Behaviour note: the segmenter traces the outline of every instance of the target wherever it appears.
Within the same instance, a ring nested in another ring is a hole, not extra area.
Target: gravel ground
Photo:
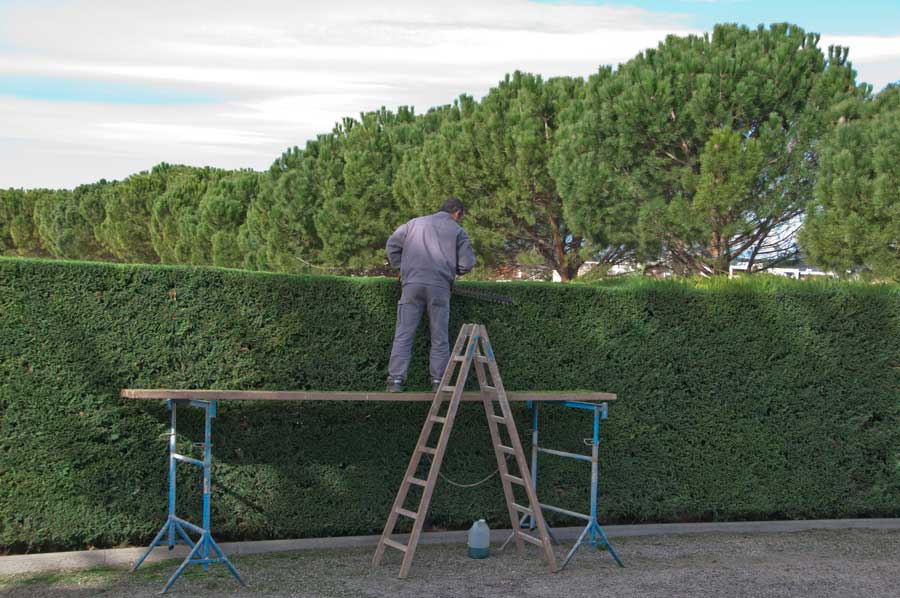
[[[629,597],[789,597],[900,597],[900,532],[893,530],[852,530],[756,534],[714,534],[619,538],[611,540],[627,568],[618,568],[609,554],[582,549],[564,571],[554,574],[547,572],[536,548],[530,546],[527,558],[520,559],[513,548],[484,560],[467,559],[464,545],[420,545],[408,580],[398,580],[399,553],[389,550],[381,567],[369,567],[373,549],[310,551],[239,557],[233,561],[250,586],[242,589],[222,566],[214,565],[208,573],[192,565],[167,594],[174,597],[250,595],[288,597],[409,597],[436,596],[451,598],[566,596],[571,598],[604,596]],[[175,560],[146,566],[133,575],[116,568],[33,576],[0,577],[0,596],[67,597],[107,596],[154,597],[175,569]],[[564,555],[567,547],[560,546],[557,554]]]

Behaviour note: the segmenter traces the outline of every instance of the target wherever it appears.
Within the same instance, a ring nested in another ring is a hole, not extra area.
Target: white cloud
[[[886,84],[900,80],[900,36],[871,36],[827,35],[823,34],[820,41],[820,45],[825,52],[829,46],[834,45],[849,47],[849,53],[848,57],[857,71],[859,79],[873,84],[875,91],[882,89]]]
[[[669,33],[690,33],[683,16],[598,5],[548,5],[520,0],[463,0],[453,3],[389,0],[383,2],[278,0],[249,3],[210,0],[138,2],[72,0],[68,2],[22,2],[0,7],[0,76],[11,74],[118,82],[222,99],[216,103],[161,106],[33,101],[0,97],[0,186],[70,186],[103,178],[120,178],[161,161],[228,167],[265,168],[286,148],[328,131],[342,117],[384,106],[414,105],[419,112],[450,102],[461,92],[481,97],[507,73],[517,69],[544,74],[583,76],[594,72],[600,64],[616,64],[657,43]],[[865,80],[867,65],[881,65],[877,73],[888,73],[900,56],[897,38],[855,38],[851,44],[851,58]]]
[[[139,122],[111,122],[102,124],[98,136],[101,140],[116,141],[129,141],[140,138],[144,143],[162,143],[167,144],[178,143],[222,145],[249,145],[253,146],[270,143],[277,140],[261,134],[233,129]]]

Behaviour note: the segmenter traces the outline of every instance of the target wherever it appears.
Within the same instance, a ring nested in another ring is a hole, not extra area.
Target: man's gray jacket
[[[431,215],[415,218],[400,226],[388,239],[386,249],[391,268],[400,268],[402,284],[417,284],[450,288],[456,276],[469,272],[475,266],[475,257],[467,233],[452,217],[449,213],[441,211]]]

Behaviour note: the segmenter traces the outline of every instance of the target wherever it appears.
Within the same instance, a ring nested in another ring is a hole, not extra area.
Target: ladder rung
[[[543,541],[539,538],[537,538],[520,530],[516,530],[517,535],[524,540],[532,544],[539,546],[543,546]]]
[[[487,357],[480,355],[478,355],[474,358],[478,361],[482,363],[485,363],[491,361],[486,358]]]
[[[402,508],[398,507],[395,511],[399,514],[412,519],[418,519],[418,513]]]
[[[387,546],[394,548],[403,552],[407,552],[407,546],[388,538],[383,539],[383,543]]]
[[[500,444],[496,445],[498,449],[505,453],[514,455],[516,454],[514,448]]]
[[[464,355],[456,355],[452,357],[452,361],[461,362],[465,361],[465,359],[466,359]]]
[[[505,417],[492,414],[488,416],[490,420],[494,421],[498,423],[507,424],[507,421]]]
[[[518,504],[519,503],[512,502],[514,503],[511,503],[512,508],[522,513],[530,515],[533,515],[532,509],[523,506]]]
[[[494,392],[498,391],[497,390],[495,386],[487,385],[483,385],[479,388],[483,391]]]
[[[504,478],[511,482],[524,486],[526,485],[524,479],[510,474],[503,474]]]
[[[409,483],[424,487],[427,485],[427,482],[428,481],[413,477],[411,477],[406,479]]]
[[[419,449],[421,452],[433,455],[436,455],[437,451],[436,448],[429,447],[425,446],[427,447],[422,447]]]
[[[438,416],[430,416],[429,418],[431,421],[443,424],[447,422],[446,417]]]
[[[440,390],[444,392],[454,392],[456,387],[454,386],[442,386]]]

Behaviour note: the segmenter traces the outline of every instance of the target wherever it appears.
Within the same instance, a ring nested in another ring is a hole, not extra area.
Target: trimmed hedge
[[[612,287],[529,283],[484,286],[516,297],[515,307],[454,299],[451,328],[469,320],[487,324],[507,389],[592,389],[619,393],[602,430],[601,509],[605,522],[900,516],[900,293],[898,287],[780,281],[697,284],[641,281]],[[118,399],[121,387],[379,390],[385,377],[399,290],[391,280],[292,276],[224,270],[0,259],[0,547],[9,552],[146,544],[164,521],[166,499],[165,434],[168,416],[163,403]],[[218,539],[255,539],[379,533],[427,410],[427,404],[246,403],[222,405],[214,429],[213,529]],[[457,482],[475,482],[495,466],[480,405],[463,405],[442,472]],[[441,483],[431,507],[435,527],[461,528],[482,515],[493,525],[504,525],[505,511],[498,481],[469,490]],[[544,456],[539,491],[544,502],[586,510],[589,466]],[[549,407],[542,411],[545,444],[584,453],[591,426],[586,413]],[[200,474],[185,466],[179,470],[180,513],[198,519]],[[409,382],[426,389],[427,334],[423,325]],[[182,410],[183,451],[201,438],[199,410]],[[520,429],[527,441],[528,415],[518,406]]]

